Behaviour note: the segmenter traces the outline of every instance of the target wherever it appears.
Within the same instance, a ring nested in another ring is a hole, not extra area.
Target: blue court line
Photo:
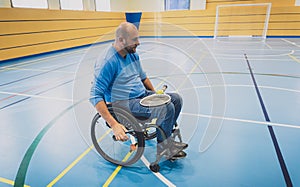
[[[72,80],[74,79],[67,81],[62,83],[50,88],[37,93],[34,95],[39,95],[46,92],[59,87],[69,83],[74,81]],[[26,97],[22,99],[21,99],[9,104],[4,106],[0,108],[0,111],[6,108],[21,102],[31,98],[32,97]]]
[[[268,129],[270,134],[276,151],[277,157],[279,161],[284,177],[286,184],[287,187],[292,187],[293,185],[288,171],[283,157],[277,140],[275,133],[272,126],[268,125]],[[262,108],[265,119],[267,122],[271,122],[269,117],[265,106],[261,95],[259,90],[253,73],[251,68],[250,63],[248,59],[246,54],[244,54],[246,60],[251,76],[252,80],[254,84],[257,95]]]

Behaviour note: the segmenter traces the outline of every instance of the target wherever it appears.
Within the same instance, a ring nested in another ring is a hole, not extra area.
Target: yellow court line
[[[93,145],[91,146],[87,149],[77,158],[66,168],[52,181],[47,185],[47,187],[51,187],[56,183],[68,172],[85,156],[86,155],[95,147]],[[98,140],[98,142],[102,141],[102,139],[112,130],[110,129],[108,130],[107,130],[105,134],[101,136]]]
[[[195,63],[194,67],[192,69],[188,74],[188,76],[190,76],[198,66],[202,60],[205,56],[204,53],[200,58],[199,62]],[[188,78],[187,76],[185,79],[179,86],[176,90],[177,93],[179,89],[184,83],[185,83]],[[155,90],[160,86],[163,84],[164,80],[163,80],[159,83],[158,84],[155,89]],[[175,71],[174,69],[173,73]],[[171,74],[172,76],[172,71]]]
[[[183,82],[181,82],[181,83],[176,89],[177,93],[179,90],[185,83],[188,79],[191,74],[195,71],[198,66],[199,68],[199,65],[204,58],[205,57],[205,53],[204,55],[203,53],[199,60],[194,66],[192,69],[185,78]]]
[[[110,176],[107,180],[103,186],[104,187],[108,187],[109,185],[113,180],[121,169],[122,167],[123,166],[119,165]],[[127,153],[127,154],[122,161],[123,161],[123,162],[128,160],[128,159],[131,155],[133,152],[134,151],[131,151]]]
[[[15,183],[14,181],[0,177],[0,182],[2,182],[13,186]],[[31,187],[28,185],[24,185],[24,187]]]
[[[294,56],[290,54],[287,55],[295,61],[299,63],[300,63],[300,60],[298,59]]]
[[[107,180],[103,186],[104,187],[108,187],[109,185],[118,173],[121,169],[123,167],[119,165],[110,176]]]

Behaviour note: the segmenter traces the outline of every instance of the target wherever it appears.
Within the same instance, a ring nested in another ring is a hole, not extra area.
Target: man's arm
[[[146,89],[148,90],[155,91],[155,90],[149,78],[148,77],[142,81],[144,82],[143,83]]]
[[[115,120],[113,116],[109,112],[105,102],[103,101],[99,101],[95,106],[96,109],[107,123],[109,124],[112,129],[115,136],[116,140],[126,141],[128,138],[129,137],[125,134],[126,128]]]

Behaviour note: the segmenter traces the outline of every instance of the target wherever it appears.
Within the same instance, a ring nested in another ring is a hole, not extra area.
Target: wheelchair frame
[[[163,130],[157,125],[153,123],[148,119],[140,119],[134,116],[129,112],[125,109],[118,107],[113,107],[110,105],[108,105],[108,110],[117,121],[121,124],[125,126],[128,131],[126,132],[130,139],[124,142],[116,140],[111,130],[109,125],[103,120],[101,121],[102,117],[97,113],[94,117],[91,124],[91,136],[93,144],[98,153],[106,160],[117,165],[126,166],[132,165],[140,159],[144,152],[145,144],[145,140],[152,139],[156,137],[156,129],[158,129],[162,135],[165,140],[166,136]],[[169,154],[170,150],[167,150],[160,154],[156,154],[156,161],[150,164],[150,169],[154,172],[158,172],[160,168],[158,164],[161,159],[164,155]],[[173,130],[172,139],[178,137],[179,141],[182,142],[182,140],[179,129],[177,123]],[[150,132],[149,128],[153,130],[155,127],[155,132]]]

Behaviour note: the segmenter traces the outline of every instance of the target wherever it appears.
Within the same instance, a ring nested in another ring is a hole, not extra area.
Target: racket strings
[[[140,101],[140,103],[142,106],[146,106],[150,107],[159,106],[165,104],[167,104],[171,99],[169,95],[165,94],[155,94],[148,96],[144,98]]]

